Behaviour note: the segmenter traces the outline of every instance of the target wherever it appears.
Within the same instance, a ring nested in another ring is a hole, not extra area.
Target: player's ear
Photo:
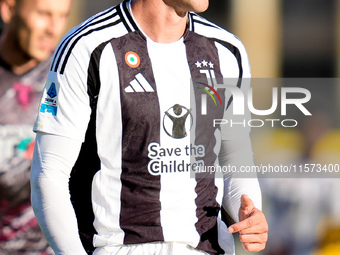
[[[5,24],[8,24],[12,18],[14,14],[15,10],[16,0],[0,0],[0,14],[2,19]]]

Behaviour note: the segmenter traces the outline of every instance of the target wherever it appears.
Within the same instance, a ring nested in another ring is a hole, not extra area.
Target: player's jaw
[[[163,2],[169,6],[173,7],[177,12],[184,12],[193,11],[198,13],[203,12],[208,8],[209,4],[209,0],[163,0]]]

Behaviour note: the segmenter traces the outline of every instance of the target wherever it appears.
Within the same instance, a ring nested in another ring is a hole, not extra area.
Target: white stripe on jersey
[[[161,185],[160,200],[162,205],[161,216],[161,222],[165,241],[173,241],[180,240],[185,241],[193,247],[197,247],[200,237],[194,225],[197,221],[195,200],[197,196],[195,192],[195,188],[197,184],[195,178],[190,178],[190,171],[185,173],[179,173],[165,174],[165,176],[161,176]],[[186,49],[183,38],[176,42],[171,44],[160,44],[147,39],[149,56],[152,60],[152,68],[156,82],[160,108],[161,122],[165,116],[164,113],[176,104],[178,104],[190,109],[190,100],[191,76],[186,55]],[[182,155],[186,155],[185,146],[190,144],[190,134],[188,133],[186,137],[182,139],[177,139],[174,144],[174,138],[165,133],[164,129],[161,128],[160,146],[165,148],[180,149]],[[163,161],[166,162],[178,160],[178,157],[174,156]],[[185,158],[185,164],[190,162],[190,157],[181,157],[181,159]],[[173,147],[176,143],[176,148]]]
[[[95,217],[94,225],[99,234],[95,236],[94,243],[98,247],[112,243],[123,243],[124,237],[124,233],[120,226],[120,209],[121,185],[120,177],[122,168],[121,164],[122,154],[122,130],[120,100],[120,92],[118,71],[115,65],[108,64],[116,61],[116,59],[110,43],[103,49],[100,65],[100,70],[101,90],[106,92],[99,97],[97,105],[97,132],[97,136],[98,154],[101,155],[101,169],[95,176],[93,182],[92,198]],[[109,150],[102,144],[106,144],[109,139],[111,148]],[[115,235],[112,234],[114,230]]]

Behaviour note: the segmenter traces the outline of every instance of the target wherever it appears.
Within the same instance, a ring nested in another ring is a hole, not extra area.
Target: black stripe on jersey
[[[243,75],[242,61],[240,52],[238,48],[230,43],[215,38],[211,38],[211,39],[229,49],[234,55],[237,60],[237,61],[239,68],[239,79],[237,85],[237,87],[241,88],[241,84]],[[213,27],[217,29],[221,29],[219,27],[211,23],[195,19],[195,17],[200,17],[195,13],[189,13],[192,15],[189,15],[189,19],[191,18],[193,22],[191,31],[194,31],[194,23],[196,23],[210,27]],[[229,100],[225,109],[228,109],[233,100],[233,98],[232,96]]]
[[[241,88],[242,79],[243,75],[242,60],[241,55],[239,49],[235,46],[227,42],[221,40],[215,39],[214,39],[216,42],[222,45],[230,50],[234,55],[237,60],[237,61],[239,68],[239,78],[237,83],[237,87]],[[233,96],[231,96],[229,100],[225,109],[228,109],[231,104],[233,100]]]
[[[94,51],[91,56],[90,62],[88,70],[88,80],[87,85],[88,83],[88,88],[87,92],[90,98],[90,104],[92,111],[96,106],[98,97],[100,89],[101,81],[100,83],[99,68],[99,63],[101,54],[106,45],[110,42],[108,41],[107,41],[98,46]]]
[[[197,221],[195,225],[196,229],[200,236],[200,240],[196,248],[205,251],[210,254],[224,254],[223,250],[218,243],[217,218],[220,207],[219,203],[216,201],[217,189],[214,178],[213,173],[196,173],[195,178],[197,183],[195,189],[197,195],[195,202],[197,207],[196,211]],[[194,83],[201,82],[207,83],[207,78],[205,74],[201,73],[199,68],[194,64],[198,61],[207,60],[205,61],[214,63],[214,70],[217,80],[223,79],[220,69],[218,50],[216,46],[215,41],[197,33],[190,31],[186,35],[184,42],[186,46],[187,57],[192,79]],[[214,119],[222,118],[224,111],[223,107],[216,108],[212,100],[208,100],[207,105],[207,109],[213,109],[215,110],[204,116],[199,113],[200,109],[196,107],[196,122],[195,139],[194,144],[199,145],[204,145],[205,149],[205,156],[201,158],[206,166],[214,165],[217,156],[214,152],[215,141],[214,136],[216,128],[211,125]],[[194,89],[194,96],[193,100],[197,106],[201,105],[202,91],[198,89]],[[224,89],[216,89],[219,95],[224,95]],[[225,105],[225,98],[222,96],[222,104]]]
[[[128,0],[124,1],[122,5],[124,12],[124,13],[126,16],[131,25],[132,25],[133,29],[132,31],[137,31],[139,30],[132,17],[131,16],[131,15],[128,9],[128,1],[126,1]]]
[[[122,37],[112,39],[111,44],[116,57],[117,65],[119,73],[122,124],[123,128],[122,139],[122,170],[120,178],[122,185],[121,194],[120,223],[120,227],[124,232],[124,244],[131,244],[164,241],[163,230],[161,224],[161,218],[160,214],[161,208],[160,193],[161,187],[160,176],[151,175],[148,170],[148,166],[150,159],[148,156],[148,145],[151,143],[160,143],[160,114],[159,100],[150,58],[149,58],[146,41],[137,31],[127,34]],[[154,92],[142,92],[126,93],[125,88],[130,86],[130,82],[136,79],[136,75],[142,75],[153,88]],[[130,67],[125,60],[125,54],[130,51],[135,52],[140,58],[140,65],[135,68]]]
[[[239,69],[239,78],[242,78],[243,74],[242,61],[240,52],[238,48],[230,43],[217,39],[212,38],[212,40],[213,40],[227,48],[231,51],[237,60],[238,65]],[[240,87],[240,84],[238,84],[238,87]]]
[[[54,72],[55,71],[56,72],[62,57],[68,45],[73,38],[80,33],[86,29],[90,27],[98,24],[116,16],[118,12],[116,12],[109,16],[103,19],[99,19],[102,17],[111,12],[115,10],[115,6],[106,11],[90,20],[85,24],[81,27],[66,37],[61,43],[57,50],[51,66],[51,71],[53,70],[53,66],[55,66]],[[57,65],[56,62],[57,56],[59,56],[57,61]],[[60,49],[61,51],[60,56],[59,53]]]
[[[93,235],[97,233],[93,225],[94,217],[91,198],[93,176],[100,170],[100,160],[97,151],[96,128],[96,95],[98,95],[100,87],[99,72],[99,60],[102,53],[103,49],[107,43],[104,43],[95,49],[91,56],[88,71],[88,78],[87,82],[88,88],[88,94],[90,98],[91,106],[92,110],[84,142],[82,145],[78,158],[72,170],[69,185],[72,205],[73,205],[77,218],[78,227],[81,240],[84,247],[88,254],[92,254],[94,248],[92,244]]]
[[[63,74],[65,70],[66,65],[69,57],[71,54],[73,49],[79,40],[84,37],[92,33],[93,32],[99,31],[118,24],[121,23],[121,20],[116,20],[118,21],[113,22],[97,28],[89,30],[89,31],[83,34],[76,39],[74,41],[70,47],[65,57],[62,65],[60,70],[60,74]]]

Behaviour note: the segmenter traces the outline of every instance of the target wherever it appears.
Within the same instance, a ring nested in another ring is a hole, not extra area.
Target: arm
[[[252,199],[256,207],[261,210],[262,206],[262,196],[258,180],[255,173],[247,173],[247,176],[243,173],[226,173],[224,176],[224,192],[223,205],[225,209],[235,222],[239,221],[238,213],[240,205],[241,197],[243,194],[248,195],[250,199]],[[241,166],[249,166],[253,165],[253,154],[251,148],[251,144],[249,136],[244,138],[235,140],[223,140],[219,157],[220,166],[229,166],[227,165],[235,166],[239,170]]]
[[[224,176],[224,196],[222,205],[227,212],[237,223],[229,227],[229,232],[240,232],[240,239],[244,248],[248,251],[258,251],[263,249],[267,240],[267,236],[268,226],[264,215],[261,211],[261,192],[256,175],[231,173]],[[254,164],[249,133],[250,135],[250,127],[246,125],[244,126],[238,124],[231,127],[230,125],[221,125],[222,137],[222,141],[219,159],[221,166],[226,165],[236,166],[238,169],[242,166],[250,166]],[[235,36],[225,39],[233,43],[239,51],[241,61],[236,64],[236,58],[232,69],[231,66],[231,58],[226,56],[231,53],[217,43],[216,46],[222,55],[226,57],[221,59],[220,65],[222,76],[232,78],[226,82],[231,84],[235,83],[235,78],[239,78],[241,74],[238,63],[242,66],[242,78],[240,88],[245,96],[246,96],[251,84],[251,73],[249,61],[245,47]],[[251,119],[250,111],[245,107],[245,115],[233,115],[233,108],[236,107],[233,102],[224,114],[223,119],[231,120],[235,123],[241,123],[246,122]],[[230,99],[230,95],[226,89],[226,99]]]
[[[268,225],[265,217],[261,209],[262,200],[260,187],[255,173],[246,177],[236,173],[229,173],[224,176],[224,189],[223,206],[228,213],[237,223],[228,228],[231,233],[240,232],[240,240],[243,246],[247,251],[254,252],[264,249],[268,236]],[[222,141],[221,151],[219,155],[219,160],[221,165],[229,165],[236,166],[238,170],[242,166],[253,165],[253,156],[251,148],[251,144],[249,136],[245,136],[244,138],[240,139]]]
[[[71,170],[78,156],[82,142],[60,136],[41,133],[37,133],[35,149],[32,163],[31,178],[31,193],[32,205],[40,226],[48,242],[56,254],[62,254],[85,255],[87,254],[82,246],[78,232],[77,222],[74,210],[71,204],[68,183]]]

